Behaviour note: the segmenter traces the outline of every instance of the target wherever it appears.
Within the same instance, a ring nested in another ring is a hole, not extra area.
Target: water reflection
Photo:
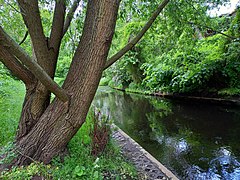
[[[239,108],[233,108],[221,107],[203,104],[186,104],[153,97],[146,97],[139,95],[127,94],[110,89],[100,88],[94,100],[94,105],[100,108],[103,113],[109,114],[111,119],[128,134],[171,170],[180,177],[184,179],[240,179],[240,132],[240,112]]]

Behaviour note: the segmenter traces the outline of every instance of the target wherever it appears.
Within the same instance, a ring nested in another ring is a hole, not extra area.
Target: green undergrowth
[[[153,95],[154,93],[148,90],[136,89],[129,88],[125,88],[124,91],[126,92],[139,94],[146,95]],[[121,88],[117,88],[113,87],[111,88],[122,90]]]
[[[0,173],[0,179],[6,180],[11,179],[21,180],[23,179],[30,180],[33,176],[42,177],[46,179],[62,179],[66,180],[79,179],[99,180],[104,179],[137,179],[137,173],[134,166],[125,159],[121,154],[119,149],[113,140],[111,139],[103,153],[97,157],[91,156],[91,141],[90,132],[93,127],[93,113],[89,113],[86,121],[82,127],[70,142],[68,146],[69,153],[63,158],[58,157],[53,160],[51,164],[47,165],[38,162],[34,162],[26,167],[13,167],[11,170]],[[10,160],[17,154],[13,152],[13,143],[12,143],[20,113],[24,92],[24,85],[18,81],[10,80],[9,81],[4,88],[6,95],[1,95],[1,107],[0,111],[1,115],[1,127],[0,125],[1,143],[0,154],[7,154],[5,163]],[[0,164],[5,162],[1,159]]]
[[[225,88],[227,89],[223,89],[219,91],[218,90],[218,94],[222,96],[239,96],[240,94],[240,89],[236,88]]]
[[[4,145],[8,142],[13,141],[19,119],[20,117],[23,99],[24,97],[25,89],[24,85],[20,81],[14,80],[13,80],[9,77],[7,76],[3,78],[0,78],[0,147]]]
[[[30,166],[24,167],[16,167],[9,171],[5,172],[1,174],[0,179],[8,180],[9,179],[14,179],[18,180],[25,179],[30,179],[34,176],[40,176],[46,179],[62,179],[66,180],[79,179],[89,179],[93,180],[110,179],[137,179],[137,174],[135,168],[121,155],[119,150],[112,140],[110,142],[105,150],[99,157],[95,157],[91,155],[91,139],[89,135],[90,131],[92,127],[92,117],[93,116],[89,115],[86,122],[71,141],[68,146],[69,150],[69,154],[65,156],[64,160],[59,157],[55,158],[50,165],[43,165],[42,163],[34,162]]]
[[[222,35],[216,32],[208,34],[204,28],[200,30],[203,37],[198,37],[196,29],[192,26],[182,26],[177,29],[177,33],[163,35],[165,28],[164,23],[157,24],[154,31],[150,30],[142,40],[138,44],[122,57],[121,61],[117,62],[105,71],[101,80],[101,84],[115,87],[119,87],[128,91],[135,92],[140,90],[145,93],[145,89],[154,92],[176,93],[178,94],[211,97],[231,98],[232,96],[240,98],[240,40],[240,9],[237,7],[235,16],[230,17],[226,16],[213,18],[209,18],[209,25],[217,29],[221,29]],[[138,29],[138,25],[142,23],[140,22],[130,23],[122,29],[118,29],[116,33],[118,38],[113,39],[114,46],[111,50],[112,54],[116,53],[120,48],[122,40],[129,40],[129,32],[133,35]],[[171,29],[176,29],[176,22],[168,24],[168,27],[175,26]],[[155,32],[159,30],[160,34]],[[158,38],[158,43],[155,42]]]
[[[225,88],[217,91],[216,89],[213,93],[210,91],[207,93],[209,94],[205,96],[207,97],[208,95],[211,96],[214,92],[215,96],[216,96],[220,98],[224,98],[229,99],[230,97],[230,99],[235,97],[239,97],[240,95],[240,89],[238,88]],[[141,94],[146,95],[154,95],[154,94],[158,92],[156,92],[148,90],[144,90],[143,88],[125,88],[124,91],[131,93]],[[124,89],[120,86],[116,87],[112,86],[108,86],[114,89],[122,90]],[[164,94],[165,93],[169,93],[162,91],[164,92],[160,92]],[[187,92],[186,95],[188,95]]]
[[[153,93],[153,92],[146,90],[147,91],[136,89],[126,88],[125,91],[127,92],[141,94],[148,95],[152,95]]]

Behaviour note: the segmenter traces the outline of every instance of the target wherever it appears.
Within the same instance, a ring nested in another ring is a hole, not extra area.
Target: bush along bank
[[[217,26],[221,29],[219,24],[225,24],[222,28],[222,34],[216,34],[211,36],[207,36],[203,38],[196,38],[196,32],[194,30],[188,32],[183,30],[177,39],[171,39],[175,42],[173,46],[166,48],[166,51],[158,49],[159,47],[152,45],[150,40],[147,35],[145,42],[144,39],[137,48],[134,49],[111,68],[105,72],[101,83],[112,87],[116,87],[130,91],[162,94],[168,94],[203,97],[216,98],[233,99],[237,100],[240,96],[240,33],[240,12],[238,8],[235,16],[230,20],[223,17],[215,19]],[[146,53],[154,51],[156,53]],[[160,36],[158,41],[161,41]]]
[[[185,94],[173,93],[155,92],[147,91],[136,89],[131,89],[127,88],[125,89],[118,87],[111,87],[111,88],[122,91],[130,93],[134,93],[139,94],[153,96],[157,96],[169,99],[185,101],[186,102],[194,102],[207,103],[225,105],[236,106],[240,106],[240,98],[237,96],[232,96],[234,97],[229,96],[225,97],[216,97],[210,96],[212,97],[206,96],[200,96]]]

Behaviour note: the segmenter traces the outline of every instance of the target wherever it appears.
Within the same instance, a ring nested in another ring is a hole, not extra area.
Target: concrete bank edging
[[[168,179],[175,180],[179,180],[175,175],[162,164],[148,152],[134,140],[129,136],[122,130],[117,126],[115,125],[113,125],[114,129],[117,129],[118,133],[119,133],[125,138],[129,140],[130,142],[131,143],[138,147],[138,148],[144,156],[148,159],[154,164],[155,164],[160,171],[166,176],[167,176]]]

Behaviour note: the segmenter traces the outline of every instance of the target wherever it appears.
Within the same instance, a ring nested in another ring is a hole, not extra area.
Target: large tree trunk
[[[53,17],[52,30],[49,39],[44,36],[39,10],[38,9],[38,1],[33,1],[25,2],[21,0],[18,0],[18,2],[21,8],[20,8],[23,13],[23,17],[24,21],[28,28],[31,36],[33,53],[34,58],[43,69],[52,79],[54,78],[59,51],[60,46],[63,35],[63,31],[65,11],[65,2],[62,0],[57,1],[55,5],[54,18]],[[21,116],[16,136],[16,140],[18,141],[22,138],[28,134],[33,127],[38,121],[49,105],[51,92],[35,77],[32,84],[26,84],[26,92],[25,99],[23,105]]]
[[[63,86],[63,88],[67,91],[71,98],[68,105],[65,104],[58,99],[55,99],[47,108],[33,127],[28,134],[21,138],[16,143],[18,150],[19,148],[20,153],[16,164],[21,165],[29,164],[31,162],[31,158],[41,161],[45,163],[49,163],[53,157],[59,153],[63,149],[85,121],[87,113],[98,86],[105,64],[109,50],[115,26],[119,4],[119,0],[89,0],[85,22],[82,37],[73,59],[69,72]]]
[[[50,101],[50,92],[46,90],[46,89],[41,83],[36,80],[36,82],[30,85],[26,85],[26,92],[21,114],[20,120],[18,126],[17,134],[16,135],[16,139],[17,141],[29,133],[32,128],[37,122],[41,116],[48,106]]]

